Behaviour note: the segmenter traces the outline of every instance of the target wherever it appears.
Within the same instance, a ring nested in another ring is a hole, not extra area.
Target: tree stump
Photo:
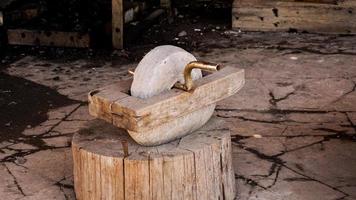
[[[224,199],[231,200],[235,197],[235,181],[232,165],[230,132],[222,127],[222,121],[212,118],[205,126],[191,134],[175,141],[155,147],[144,147],[134,142],[128,135],[126,131],[113,126],[100,120],[94,120],[90,122],[73,137],[72,146],[74,165],[74,178],[76,197],[80,200],[97,199],[122,200],[137,199],[166,200],[173,199],[190,200]]]

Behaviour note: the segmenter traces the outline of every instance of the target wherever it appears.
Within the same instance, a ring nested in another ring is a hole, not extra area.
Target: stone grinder
[[[89,111],[91,115],[111,123],[115,126],[126,130],[132,138],[138,143],[145,146],[150,146],[163,144],[184,136],[198,129],[206,123],[211,117],[213,113],[217,102],[234,94],[244,85],[244,71],[240,69],[232,67],[221,67],[220,65],[204,62],[197,61],[193,55],[178,47],[167,45],[157,47],[152,50],[141,60],[134,72],[133,79],[118,82],[103,88],[89,92]],[[210,72],[204,77],[202,71]]]
[[[217,102],[236,93],[244,85],[244,70],[232,67],[221,67],[216,64],[197,61],[193,55],[180,48],[172,46],[159,46],[149,52],[142,60],[133,73],[133,79],[121,81],[89,93],[89,111],[91,115],[104,120],[91,120],[76,133],[72,139],[73,165],[73,175],[76,198],[80,200],[96,199],[119,200],[135,200],[139,199],[156,200],[212,200],[221,199],[232,200],[236,198],[235,175],[232,162],[232,151],[230,130],[218,128],[225,125],[222,119],[212,116]],[[202,70],[208,72],[203,76]]]

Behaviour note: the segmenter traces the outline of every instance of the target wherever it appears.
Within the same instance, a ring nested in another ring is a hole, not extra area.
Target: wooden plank
[[[123,115],[126,117],[118,117],[114,114],[114,120],[115,124],[122,125],[126,129],[137,132],[148,130],[167,122],[175,119],[178,117],[207,106],[235,94],[244,84],[244,70],[231,67],[226,67],[219,71],[201,79],[195,82],[195,89],[190,92],[186,92],[179,89],[173,89],[169,91],[145,100],[144,100],[130,96],[124,99],[116,101],[112,106],[112,112],[119,115]]]
[[[89,113],[94,116],[97,117],[101,118],[107,121],[112,122],[112,118],[111,105],[116,101],[129,96],[127,93],[132,82],[132,80],[127,80],[129,81],[120,81],[116,83],[96,90],[92,91],[88,94],[89,108]]]
[[[194,111],[221,100],[234,94],[244,85],[244,70],[231,67],[226,67],[219,71],[196,81],[194,90],[190,92],[186,92],[179,89],[174,89],[148,99],[141,99],[133,97],[123,92],[118,92],[124,90],[129,91],[128,81],[110,86],[105,90],[99,90],[99,92],[89,96],[89,103],[90,113],[94,116],[105,120],[121,128],[136,132],[148,130],[175,119],[186,114]],[[123,90],[120,85],[127,88]]]
[[[259,0],[235,0],[234,3],[232,15],[232,28],[244,31],[293,31],[323,33],[346,34],[356,34],[356,1],[352,1],[347,3],[334,4],[332,1],[326,0],[323,1],[311,0],[301,2],[287,1],[280,0],[276,1],[269,0],[265,1]]]
[[[25,29],[10,29],[7,31],[8,39],[8,43],[12,45],[29,45],[50,46],[67,47],[84,48],[88,48],[90,45],[90,38],[88,34],[82,34],[75,32],[70,32],[48,31],[27,30]]]
[[[6,17],[6,21],[12,21],[26,20],[30,20],[35,18],[39,16],[40,14],[40,10],[41,9],[33,7],[35,8],[28,8],[16,10],[11,12],[7,12],[5,13]]]
[[[232,7],[235,8],[248,6],[253,7],[266,6],[287,5],[300,6],[315,5],[326,4],[344,7],[352,7],[356,6],[356,0],[347,0],[343,1],[337,0],[234,0],[233,3]]]
[[[112,0],[112,39],[113,47],[116,49],[122,49],[123,47],[123,26],[124,22],[123,5],[123,0]]]
[[[173,89],[169,91],[153,97],[149,99],[141,99],[133,97],[121,91],[129,91],[129,87],[130,81],[126,81],[109,86],[104,89],[95,90],[89,94],[89,110],[92,115],[110,122],[119,127],[134,131],[147,130],[172,120],[187,113],[200,109],[234,94],[244,85],[244,70],[231,67],[226,67],[218,72],[214,73],[195,82],[195,89],[191,92],[186,92],[179,89]]]

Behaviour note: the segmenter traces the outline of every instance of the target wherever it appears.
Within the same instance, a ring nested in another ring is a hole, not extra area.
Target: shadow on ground
[[[8,140],[17,140],[25,128],[34,127],[47,120],[47,113],[49,109],[53,109],[76,103],[79,101],[72,100],[50,88],[19,77],[11,76],[4,73],[0,73],[0,142]]]

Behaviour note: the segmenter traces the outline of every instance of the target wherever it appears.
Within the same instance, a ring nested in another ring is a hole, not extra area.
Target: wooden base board
[[[33,45],[46,46],[69,47],[82,48],[86,48],[90,47],[90,38],[89,34],[82,34],[75,32],[70,32],[48,31],[27,30],[25,29],[10,29],[7,31],[8,39],[8,43],[12,45]]]
[[[300,32],[323,33],[346,34],[356,34],[356,0],[346,0],[342,2],[335,0],[306,0],[302,1],[284,0],[235,0],[233,5],[232,18],[232,25],[233,29],[238,29],[244,31],[285,31]]]

